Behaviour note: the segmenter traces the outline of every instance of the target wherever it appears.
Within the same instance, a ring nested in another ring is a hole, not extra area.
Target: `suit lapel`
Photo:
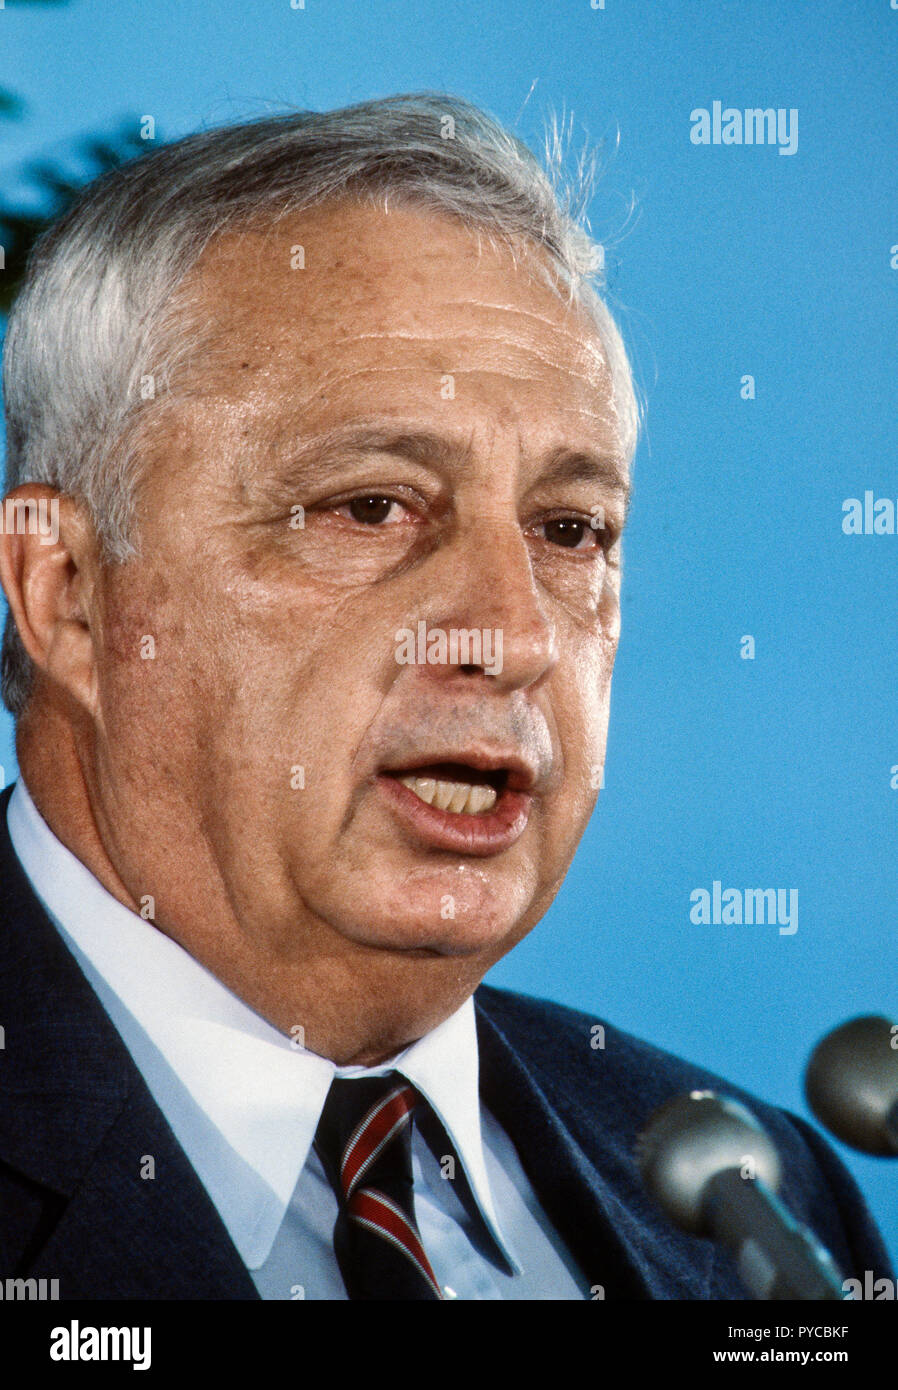
[[[583,1271],[588,1289],[599,1286],[605,1299],[708,1299],[715,1252],[710,1244],[681,1234],[666,1221],[644,1190],[632,1155],[633,1119],[615,1112],[619,1088],[589,1080],[577,1090],[570,1062],[566,1067],[558,1037],[534,1037],[533,1021],[522,1017],[510,1028],[508,997],[483,987],[476,993],[481,1097],[509,1135],[547,1215]]]
[[[0,1054],[0,1194],[4,1179],[31,1216],[28,1229],[21,1228],[19,1247],[8,1252],[18,1274],[59,1279],[61,1298],[258,1298],[257,1292],[209,1197],[181,1149],[111,1021],[35,895],[13,851],[6,824],[9,789],[0,798],[0,999],[6,1046]]]
[[[61,1297],[112,1299],[159,1298],[186,1300],[257,1299],[257,1291],[206,1193],[148,1093],[136,1087],[112,1122],[105,1127],[82,1179],[52,1233],[27,1272],[35,1277],[59,1278]]]

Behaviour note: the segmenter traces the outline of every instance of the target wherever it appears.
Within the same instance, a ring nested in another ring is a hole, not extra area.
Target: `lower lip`
[[[488,812],[478,814],[450,813],[429,805],[395,777],[382,774],[377,779],[381,792],[387,799],[392,811],[404,826],[429,847],[477,857],[486,857],[506,851],[521,837],[528,823],[532,801],[530,794],[505,789],[500,793],[494,807]]]

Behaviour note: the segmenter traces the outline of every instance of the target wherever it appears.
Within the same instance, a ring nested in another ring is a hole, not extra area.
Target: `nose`
[[[556,626],[548,614],[536,583],[527,542],[516,519],[505,521],[492,517],[458,535],[445,558],[448,583],[443,589],[442,618],[447,627],[479,635],[479,654],[476,641],[457,643],[457,658],[450,662],[453,675],[486,676],[496,692],[532,688],[550,674],[559,660]]]

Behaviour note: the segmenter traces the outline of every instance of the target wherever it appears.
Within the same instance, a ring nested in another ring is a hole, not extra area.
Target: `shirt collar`
[[[88,974],[114,995],[115,1021],[140,1068],[148,1048],[164,1062],[223,1141],[234,1162],[222,1162],[222,1146],[207,1145],[186,1113],[154,1090],[155,1097],[207,1189],[239,1253],[250,1270],[260,1267],[268,1256],[309,1153],[333,1076],[368,1076],[399,1070],[426,1098],[444,1126],[460,1160],[485,1223],[512,1269],[520,1266],[499,1227],[488,1180],[481,1139],[476,1020],[471,996],[457,1011],[394,1058],[375,1068],[342,1067],[303,1048],[260,1016],[177,943],[116,900],[48,828],[20,778],[9,802],[7,820],[14,849],[43,905]]]

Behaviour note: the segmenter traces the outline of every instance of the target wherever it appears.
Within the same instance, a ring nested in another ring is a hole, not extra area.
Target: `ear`
[[[0,579],[23,645],[39,670],[61,686],[93,716],[97,709],[95,650],[89,621],[97,564],[96,534],[83,505],[46,485],[30,483],[16,488],[0,503]]]

